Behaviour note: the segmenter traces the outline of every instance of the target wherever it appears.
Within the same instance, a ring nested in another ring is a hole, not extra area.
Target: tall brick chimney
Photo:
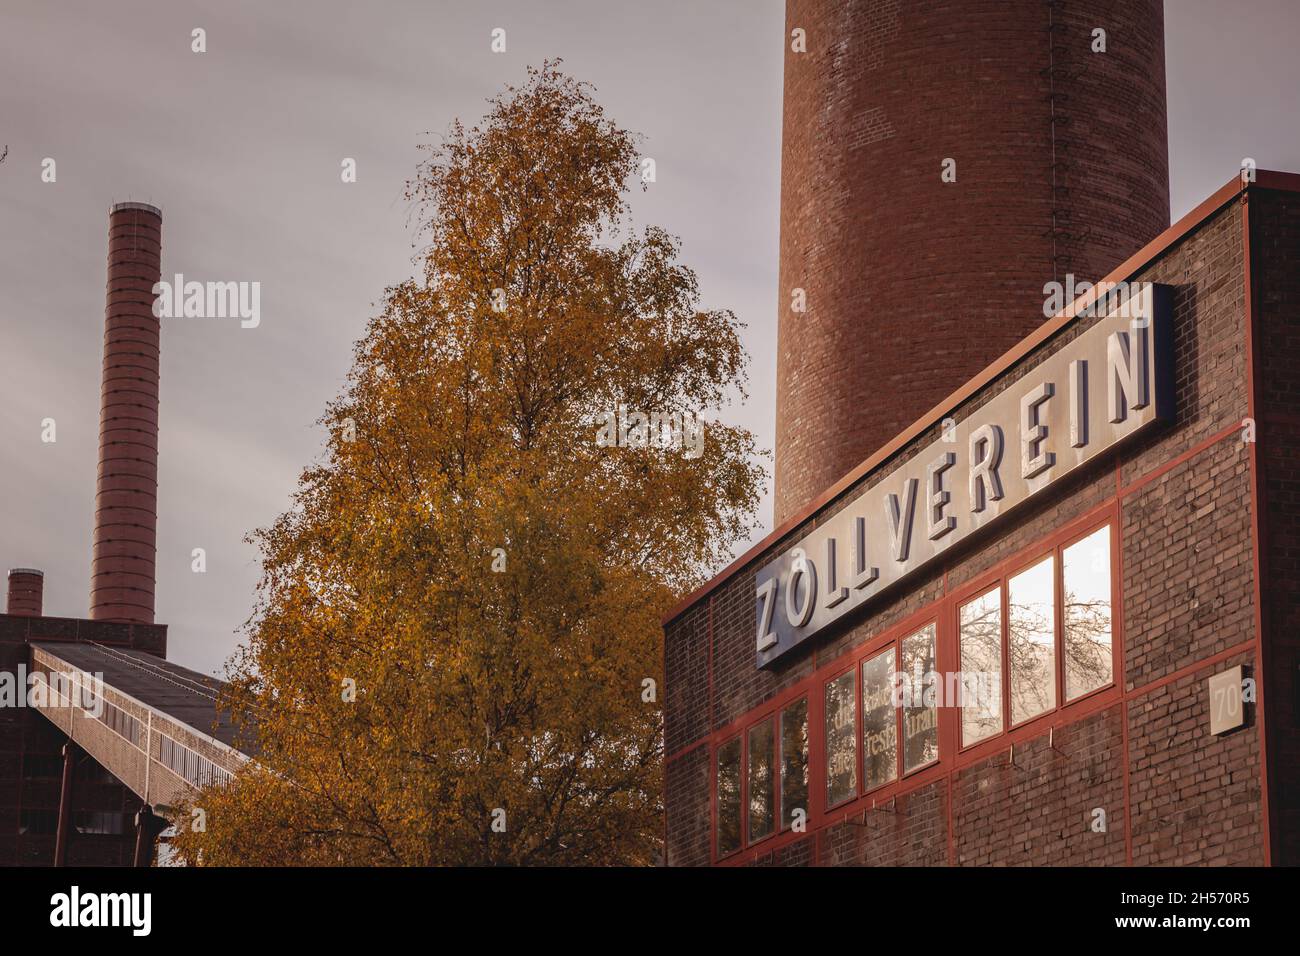
[[[787,0],[782,166],[775,510],[779,525],[1044,321],[1044,284],[1070,274],[1094,283],[1169,225],[1169,207],[1162,0],[838,0]],[[794,311],[798,288],[806,294],[806,312]],[[807,52],[794,52],[797,29],[803,31]],[[956,180],[942,181],[947,160]]]
[[[114,205],[110,211],[108,273],[99,457],[94,526],[90,613],[91,619],[137,623],[154,622],[160,321],[153,313],[153,287],[161,278],[161,211],[150,204],[126,202]]]
[[[43,605],[43,572],[37,569],[25,568],[13,568],[8,573],[8,586],[6,614],[38,617],[42,615]]]

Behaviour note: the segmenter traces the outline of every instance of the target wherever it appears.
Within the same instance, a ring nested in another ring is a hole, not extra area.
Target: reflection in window
[[[740,849],[741,800],[740,785],[741,739],[737,737],[722,745],[717,752],[717,803],[718,825],[718,854],[722,855]]]
[[[1054,558],[1048,557],[1008,580],[1008,663],[1010,686],[1011,724],[1017,724],[1054,708],[1056,704]]]
[[[794,823],[796,810],[802,811],[805,821],[808,814],[808,737],[807,698],[803,698],[781,711],[781,802],[782,828],[789,827]]]
[[[774,766],[774,729],[772,720],[766,720],[749,730],[748,773],[748,834],[750,842],[766,836],[772,832],[774,814],[773,810],[774,788],[773,770]]]
[[[1001,625],[1000,588],[996,587],[961,607],[959,622],[960,664],[962,675],[962,705],[961,734],[963,746],[1002,731],[1001,680]]]
[[[1112,641],[1110,528],[1106,526],[1063,550],[1063,559],[1065,694],[1068,701],[1112,682]]]
[[[840,677],[826,685],[825,704],[825,738],[827,769],[827,806],[834,806],[856,793],[856,775],[857,765],[855,713],[855,682],[856,670],[850,670]]]
[[[902,671],[907,674],[911,693],[903,701],[903,729],[904,773],[938,760],[938,713],[932,681],[936,670],[936,625],[931,623],[917,633],[903,639],[901,643]]]
[[[897,775],[897,717],[892,689],[895,669],[893,647],[862,664],[864,768],[864,791],[868,791],[894,780]]]
[[[74,811],[74,826],[80,834],[122,835],[127,832],[129,821],[128,814],[118,811]]]

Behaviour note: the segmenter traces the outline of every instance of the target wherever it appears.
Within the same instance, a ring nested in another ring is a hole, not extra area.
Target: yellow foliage
[[[748,531],[764,477],[749,432],[709,422],[699,458],[671,448],[601,447],[596,438],[605,414],[616,407],[694,414],[742,393],[746,359],[732,313],[699,310],[696,276],[677,261],[678,242],[660,229],[630,230],[625,185],[639,170],[635,138],[609,121],[586,87],[547,64],[495,99],[481,129],[455,125],[408,186],[426,237],[421,276],[391,289],[358,345],[347,387],[321,418],[330,435],[326,456],[303,472],[293,507],[254,537],[263,554],[263,578],[247,645],[232,663],[229,701],[258,760],[228,789],[200,793],[207,830],[182,829],[175,846],[187,862],[208,865],[649,864],[662,849],[662,614]],[[647,677],[659,688],[655,701],[642,699]]]

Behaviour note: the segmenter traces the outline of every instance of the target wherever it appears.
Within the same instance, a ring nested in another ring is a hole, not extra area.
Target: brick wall
[[[783,119],[775,511],[779,524],[1040,324],[1044,282],[1071,274],[1095,282],[1169,224],[1162,4],[1158,0],[1045,2],[1041,0],[839,0],[791,0],[787,4]],[[956,161],[956,182],[941,182],[941,166],[948,157]],[[1092,30],[1107,30],[1107,52],[1094,54]],[[792,312],[792,289],[807,293],[807,312]],[[792,52],[790,33],[805,30],[807,52]]]
[[[1065,727],[1049,741],[1044,735],[963,769],[954,775],[953,824],[954,862],[959,865],[1122,865],[1125,861],[1123,773],[1123,717],[1118,704]],[[1093,830],[1094,810],[1106,811],[1106,830]]]
[[[1259,737],[1254,726],[1218,737],[1208,735],[1205,681],[1213,674],[1240,664],[1254,666],[1254,654],[1241,654],[1213,666],[1197,668],[1193,673],[1149,692],[1130,705],[1130,784],[1133,865],[1260,865],[1264,864]]]
[[[68,739],[47,717],[27,707],[0,707],[0,866],[53,864],[55,834],[23,831],[24,811],[43,820],[58,812],[63,743]],[[125,624],[61,618],[0,615],[0,671],[16,674],[19,665],[29,663],[31,641],[92,640],[105,645],[128,647],[165,656],[167,627],[155,624]],[[132,819],[141,802],[125,785],[105,776],[104,769],[89,756],[81,756],[74,779],[73,814],[92,811],[125,813]],[[132,826],[122,835],[74,833],[68,843],[68,865],[131,865],[136,837]]]
[[[1252,190],[1250,204],[1253,306],[1257,329],[1256,356],[1259,363],[1256,454],[1263,506],[1262,539],[1264,547],[1263,622],[1266,637],[1267,735],[1270,754],[1270,808],[1274,821],[1275,861],[1287,865],[1300,865],[1300,687],[1296,679],[1300,660],[1300,268],[1300,197],[1290,191]]]
[[[891,473],[939,434],[936,425],[728,578],[666,628],[668,727],[681,729],[673,701],[711,697],[690,714],[713,713],[708,738],[673,737],[670,755],[696,744],[679,768],[671,757],[666,774],[670,865],[708,862],[710,834],[698,830],[710,817],[709,751],[724,737],[749,724],[747,716],[803,680],[812,704],[830,663],[1087,515],[1108,513],[1119,530],[1120,605],[1115,618],[1123,678],[1091,706],[1069,711],[1013,735],[955,759],[951,739],[938,767],[880,791],[883,801],[860,798],[841,811],[812,820],[809,835],[759,842],[736,859],[756,863],[1021,865],[1046,863],[1092,865],[1262,863],[1265,851],[1259,713],[1243,729],[1217,738],[1208,736],[1208,677],[1241,663],[1258,677],[1251,451],[1239,428],[1249,409],[1243,205],[1234,197],[1156,256],[1133,277],[1173,285],[1177,408],[1174,420],[1052,486],[1008,521],[956,549],[905,585],[765,671],[754,667],[754,571]],[[1270,475],[1290,515],[1270,540],[1289,589],[1277,603],[1295,624],[1295,565],[1300,557],[1295,443],[1260,443],[1277,467]],[[973,413],[1091,323],[1081,318],[951,411],[958,421]],[[1275,305],[1288,310],[1292,326],[1269,326],[1300,351],[1300,286],[1293,277]],[[1300,775],[1290,775],[1288,813],[1299,814]],[[1294,668],[1297,646],[1278,656],[1278,668]],[[1277,248],[1278,268],[1296,261],[1293,248]],[[712,649],[712,670],[697,660],[701,643]],[[1093,830],[1093,810],[1107,814],[1104,833]],[[1271,387],[1281,396],[1294,384],[1277,380]],[[1288,740],[1277,745],[1296,758],[1300,750]],[[1300,363],[1276,362],[1289,375]],[[1288,193],[1288,216],[1300,207]]]
[[[701,865],[709,863],[712,821],[710,807],[710,748],[706,745],[699,745],[689,752],[678,756],[667,764],[665,775],[665,790],[675,797],[666,801],[667,832],[666,853],[670,865]]]

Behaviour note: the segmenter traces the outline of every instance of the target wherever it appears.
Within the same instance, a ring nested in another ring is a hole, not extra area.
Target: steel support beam
[[[167,827],[166,821],[152,813],[151,808],[148,804],[143,804],[136,815],[136,839],[133,862],[134,867],[149,867],[153,865],[153,861],[156,837]]]
[[[71,827],[71,818],[73,795],[73,780],[76,760],[80,749],[70,740],[65,743],[62,751],[64,760],[61,782],[59,809],[54,858],[54,866],[59,867],[65,866]]]

